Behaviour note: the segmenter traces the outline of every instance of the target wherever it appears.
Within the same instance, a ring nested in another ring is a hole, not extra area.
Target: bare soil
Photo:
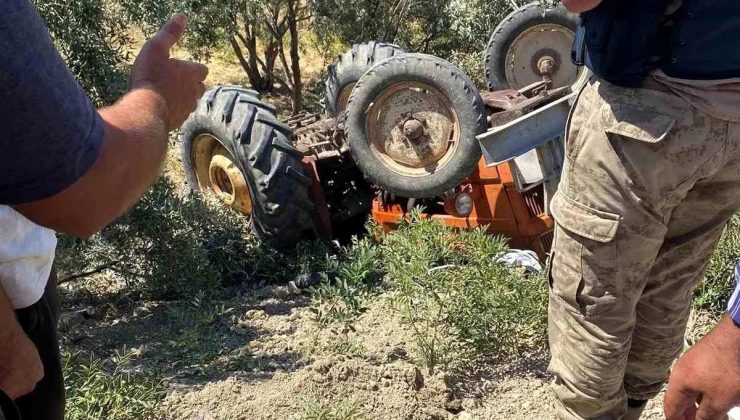
[[[546,372],[548,353],[544,350],[509,359],[487,361],[455,373],[428,373],[413,357],[412,335],[399,322],[383,295],[373,301],[355,325],[355,331],[343,332],[316,326],[309,308],[309,298],[285,286],[271,285],[260,287],[244,285],[227,293],[234,298],[193,310],[191,303],[181,307],[155,302],[102,302],[89,307],[88,296],[111,288],[111,280],[97,279],[84,282],[84,286],[66,286],[64,292],[66,303],[61,329],[65,351],[82,351],[105,357],[122,348],[130,348],[135,356],[133,369],[162,378],[169,394],[162,403],[160,419],[279,419],[340,418],[311,416],[311,409],[321,408],[328,412],[351,408],[358,414],[350,419],[552,419],[552,398],[548,386],[551,377]],[[650,403],[644,419],[662,419],[659,398]],[[203,328],[192,328],[202,321]]]

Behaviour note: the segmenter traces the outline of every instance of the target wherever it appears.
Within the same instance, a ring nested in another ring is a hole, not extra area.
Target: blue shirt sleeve
[[[15,204],[34,201],[52,196],[71,185],[84,175],[97,159],[103,140],[103,123],[94,106],[74,78],[57,51],[47,29],[38,13],[28,0],[0,0],[0,204]]]
[[[735,288],[732,294],[728,303],[728,313],[730,317],[736,325],[740,326],[740,262],[737,263],[735,270],[735,274],[734,278],[735,282]]]

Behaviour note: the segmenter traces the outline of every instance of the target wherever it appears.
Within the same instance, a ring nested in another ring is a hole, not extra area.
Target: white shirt
[[[10,207],[0,205],[0,281],[6,293],[16,309],[27,307],[37,302],[42,297],[51,269],[54,258],[57,241],[53,231],[38,225],[30,221]]]

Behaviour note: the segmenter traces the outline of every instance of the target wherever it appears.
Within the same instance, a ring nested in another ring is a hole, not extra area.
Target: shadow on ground
[[[95,306],[87,306],[85,300],[63,298],[63,313],[59,329],[64,352],[78,352],[98,358],[109,358],[117,351],[128,351],[132,352],[131,368],[165,380],[168,386],[203,384],[231,376],[259,379],[271,377],[275,372],[290,372],[303,366],[306,362],[297,349],[279,347],[280,336],[291,333],[290,314],[308,305],[308,298],[299,294],[291,294],[285,286],[268,286],[259,290],[247,285],[226,290],[224,299],[211,301],[199,300],[197,296],[190,301],[158,302],[138,302],[123,298],[113,299]],[[271,325],[272,318],[282,320]]]

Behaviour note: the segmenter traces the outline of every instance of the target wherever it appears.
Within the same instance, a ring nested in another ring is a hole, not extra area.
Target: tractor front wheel
[[[412,198],[425,198],[439,195],[456,187],[469,176],[478,163],[481,153],[476,136],[486,130],[487,122],[483,102],[475,86],[465,74],[452,64],[440,58],[423,54],[403,54],[382,61],[366,72],[356,84],[348,102],[345,130],[354,161],[367,177],[383,189],[403,197]]]

